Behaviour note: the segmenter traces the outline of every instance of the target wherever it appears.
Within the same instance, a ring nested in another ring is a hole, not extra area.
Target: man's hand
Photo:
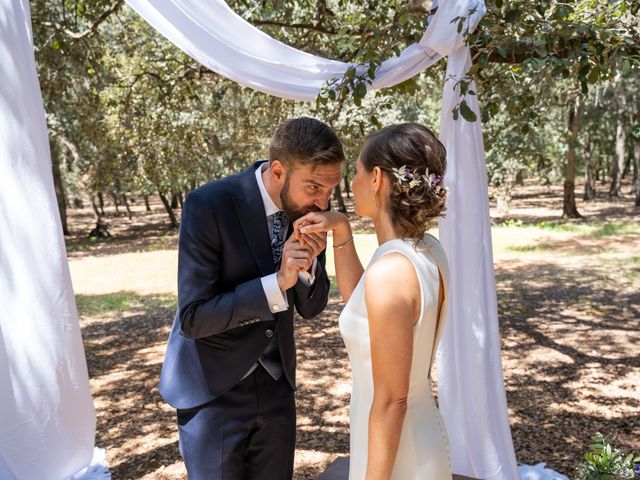
[[[299,219],[294,224],[294,235],[302,245],[310,244],[313,248],[316,257],[326,246],[326,233],[332,230],[334,245],[340,243],[352,236],[350,225],[346,216],[340,212],[332,211],[327,211],[323,212],[311,212]],[[321,235],[322,241],[316,236]]]
[[[312,252],[312,247],[308,244],[302,245],[293,234],[284,244],[283,249],[281,263],[277,276],[278,285],[283,293],[297,283],[298,279],[298,272],[310,269],[315,256]],[[316,245],[320,242],[316,241]]]
[[[300,241],[302,245],[311,249],[312,259],[316,258],[326,247],[327,241],[327,236],[326,232],[312,232],[307,234],[301,234]]]

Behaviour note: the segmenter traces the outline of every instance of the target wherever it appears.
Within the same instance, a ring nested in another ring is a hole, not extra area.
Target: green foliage
[[[124,312],[136,311],[140,311],[147,315],[162,309],[174,309],[177,305],[177,300],[176,295],[170,294],[143,295],[133,292],[125,291],[100,295],[76,295],[76,301],[80,315],[85,316],[105,316],[114,315],[118,316]]]
[[[640,469],[637,469],[640,464],[640,456],[636,455],[632,453],[625,456],[618,449],[613,446],[611,438],[598,433],[592,437],[588,452],[584,455],[585,463],[579,471],[577,480],[630,480],[640,478]]]
[[[36,0],[31,2],[37,62],[55,161],[59,163],[68,195],[107,193],[134,195],[180,192],[236,171],[264,155],[273,129],[284,117],[305,114],[324,119],[339,133],[350,157],[344,173],[350,176],[363,136],[391,122],[422,121],[437,130],[445,65],[443,60],[426,72],[393,88],[373,92],[368,88],[380,63],[420,39],[432,13],[430,1],[277,0],[273,1],[232,0],[227,3],[243,17],[276,38],[304,51],[365,67],[351,68],[322,88],[314,105],[285,101],[246,89],[203,68],[163,39],[121,0]],[[583,96],[583,126],[578,141],[578,169],[585,165],[582,153],[590,149],[591,162],[602,177],[606,176],[613,158],[618,101],[622,95],[628,108],[623,109],[631,139],[640,139],[640,90],[638,70],[640,23],[637,18],[638,0],[578,0],[567,4],[553,0],[487,0],[488,12],[477,30],[470,33],[468,15],[450,20],[471,47],[475,62],[466,78],[453,80],[460,99],[451,113],[458,121],[483,121],[489,180],[506,197],[518,176],[535,175],[550,184],[562,177],[567,146],[567,106],[576,95]],[[470,107],[470,98],[477,95],[480,102],[480,115]]]

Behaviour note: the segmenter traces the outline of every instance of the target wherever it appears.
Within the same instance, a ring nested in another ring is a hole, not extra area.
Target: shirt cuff
[[[317,258],[315,258],[311,268],[311,272],[305,271],[300,271],[298,275],[303,284],[308,287],[312,286],[314,284],[317,264]]]
[[[277,279],[277,273],[275,273],[261,278],[262,285],[271,313],[278,313],[288,310],[289,306],[286,298],[283,294],[279,286]]]

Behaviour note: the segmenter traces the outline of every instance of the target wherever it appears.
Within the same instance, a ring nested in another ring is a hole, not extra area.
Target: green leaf
[[[460,92],[461,96],[462,96],[466,95],[469,87],[469,83],[465,81],[461,80],[459,83],[460,88]]]
[[[589,90],[587,82],[583,81],[581,81],[581,92],[586,95],[587,94]]]
[[[569,8],[568,8],[564,5],[560,5],[558,9],[558,14],[561,19],[564,19],[568,17],[570,12]]]
[[[513,23],[517,21],[520,17],[521,13],[519,9],[514,9],[507,11],[505,15],[505,22],[508,23]]]
[[[452,110],[453,115],[453,119],[457,121],[459,116],[459,109],[460,108],[456,107]]]
[[[588,64],[581,66],[580,69],[578,71],[578,76],[582,79],[584,80],[587,76],[591,69],[590,65]]]
[[[461,114],[463,118],[469,122],[474,122],[477,120],[477,116],[475,112],[473,112],[464,99],[460,104],[460,114]]]

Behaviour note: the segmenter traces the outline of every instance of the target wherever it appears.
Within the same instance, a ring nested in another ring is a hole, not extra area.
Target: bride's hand
[[[304,242],[304,237],[314,233],[319,233],[332,231],[335,239],[336,235],[341,236],[345,233],[350,235],[350,228],[348,220],[346,216],[339,212],[331,211],[326,212],[311,212],[297,220],[294,224],[294,233],[299,241]]]

